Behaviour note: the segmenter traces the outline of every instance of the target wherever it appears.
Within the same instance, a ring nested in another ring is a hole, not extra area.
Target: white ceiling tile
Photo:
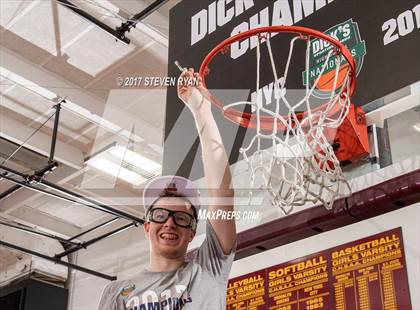
[[[34,7],[9,29],[12,32],[53,55],[58,56],[62,54],[61,48],[68,44],[82,31],[91,24],[68,9],[60,5],[53,1],[41,1]],[[42,22],[40,22],[40,16],[42,16]],[[58,13],[56,17],[54,12]]]
[[[30,2],[37,2],[35,1],[10,0],[3,0],[1,1],[0,2],[0,12],[1,10],[0,19],[0,25],[6,28],[22,16],[22,15],[31,4],[34,5]]]
[[[93,76],[95,76],[102,71],[127,55],[135,49],[135,45],[127,45],[116,40],[112,36],[97,28],[94,28],[67,49],[65,53],[69,56],[68,63]]]

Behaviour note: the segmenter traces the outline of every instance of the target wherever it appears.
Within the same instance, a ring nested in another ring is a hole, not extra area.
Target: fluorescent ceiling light
[[[95,157],[89,160],[88,164],[93,167],[106,173],[119,178],[131,184],[138,185],[146,181],[147,179],[138,174],[108,160],[99,156],[100,157]]]
[[[160,170],[161,166],[157,163],[128,149],[121,146],[115,146],[117,147],[110,149],[110,153],[114,155],[118,158],[127,162],[128,162],[133,165],[150,173],[154,174]]]
[[[413,128],[418,132],[420,132],[420,123],[413,125]]]
[[[85,162],[89,165],[106,173],[119,178],[134,185],[139,185],[148,179],[159,174],[161,170],[161,165],[147,158],[119,145],[116,145],[110,148],[106,148],[101,152],[94,155]]]

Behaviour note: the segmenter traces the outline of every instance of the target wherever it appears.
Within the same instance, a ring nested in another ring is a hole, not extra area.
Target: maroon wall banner
[[[248,274],[244,276],[238,277],[230,281],[227,290],[227,304],[232,306],[227,309],[239,309],[243,308],[246,309],[265,309],[265,305],[266,303],[265,299],[266,291],[266,281],[265,270],[261,270],[253,273]]]
[[[227,291],[227,309],[279,309],[283,310],[312,309],[335,309],[339,310],[352,309],[395,309],[408,310],[412,309],[409,290],[401,227],[371,236],[271,267],[238,277],[229,280]]]

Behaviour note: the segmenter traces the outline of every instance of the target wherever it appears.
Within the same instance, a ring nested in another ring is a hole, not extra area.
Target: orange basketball
[[[317,89],[324,91],[331,91],[333,86],[336,72],[336,68],[322,75],[319,80],[317,85],[316,86]],[[336,85],[336,89],[340,87],[343,83],[345,79],[349,72],[349,64],[347,63],[342,65],[341,64],[338,74],[337,84]]]

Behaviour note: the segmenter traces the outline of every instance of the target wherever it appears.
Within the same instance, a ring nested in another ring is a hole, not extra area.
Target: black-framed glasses
[[[148,213],[146,217],[147,220],[157,223],[165,223],[169,217],[172,217],[176,225],[184,228],[188,228],[195,229],[197,223],[195,218],[190,214],[186,212],[182,211],[174,211],[162,208],[152,208]]]

